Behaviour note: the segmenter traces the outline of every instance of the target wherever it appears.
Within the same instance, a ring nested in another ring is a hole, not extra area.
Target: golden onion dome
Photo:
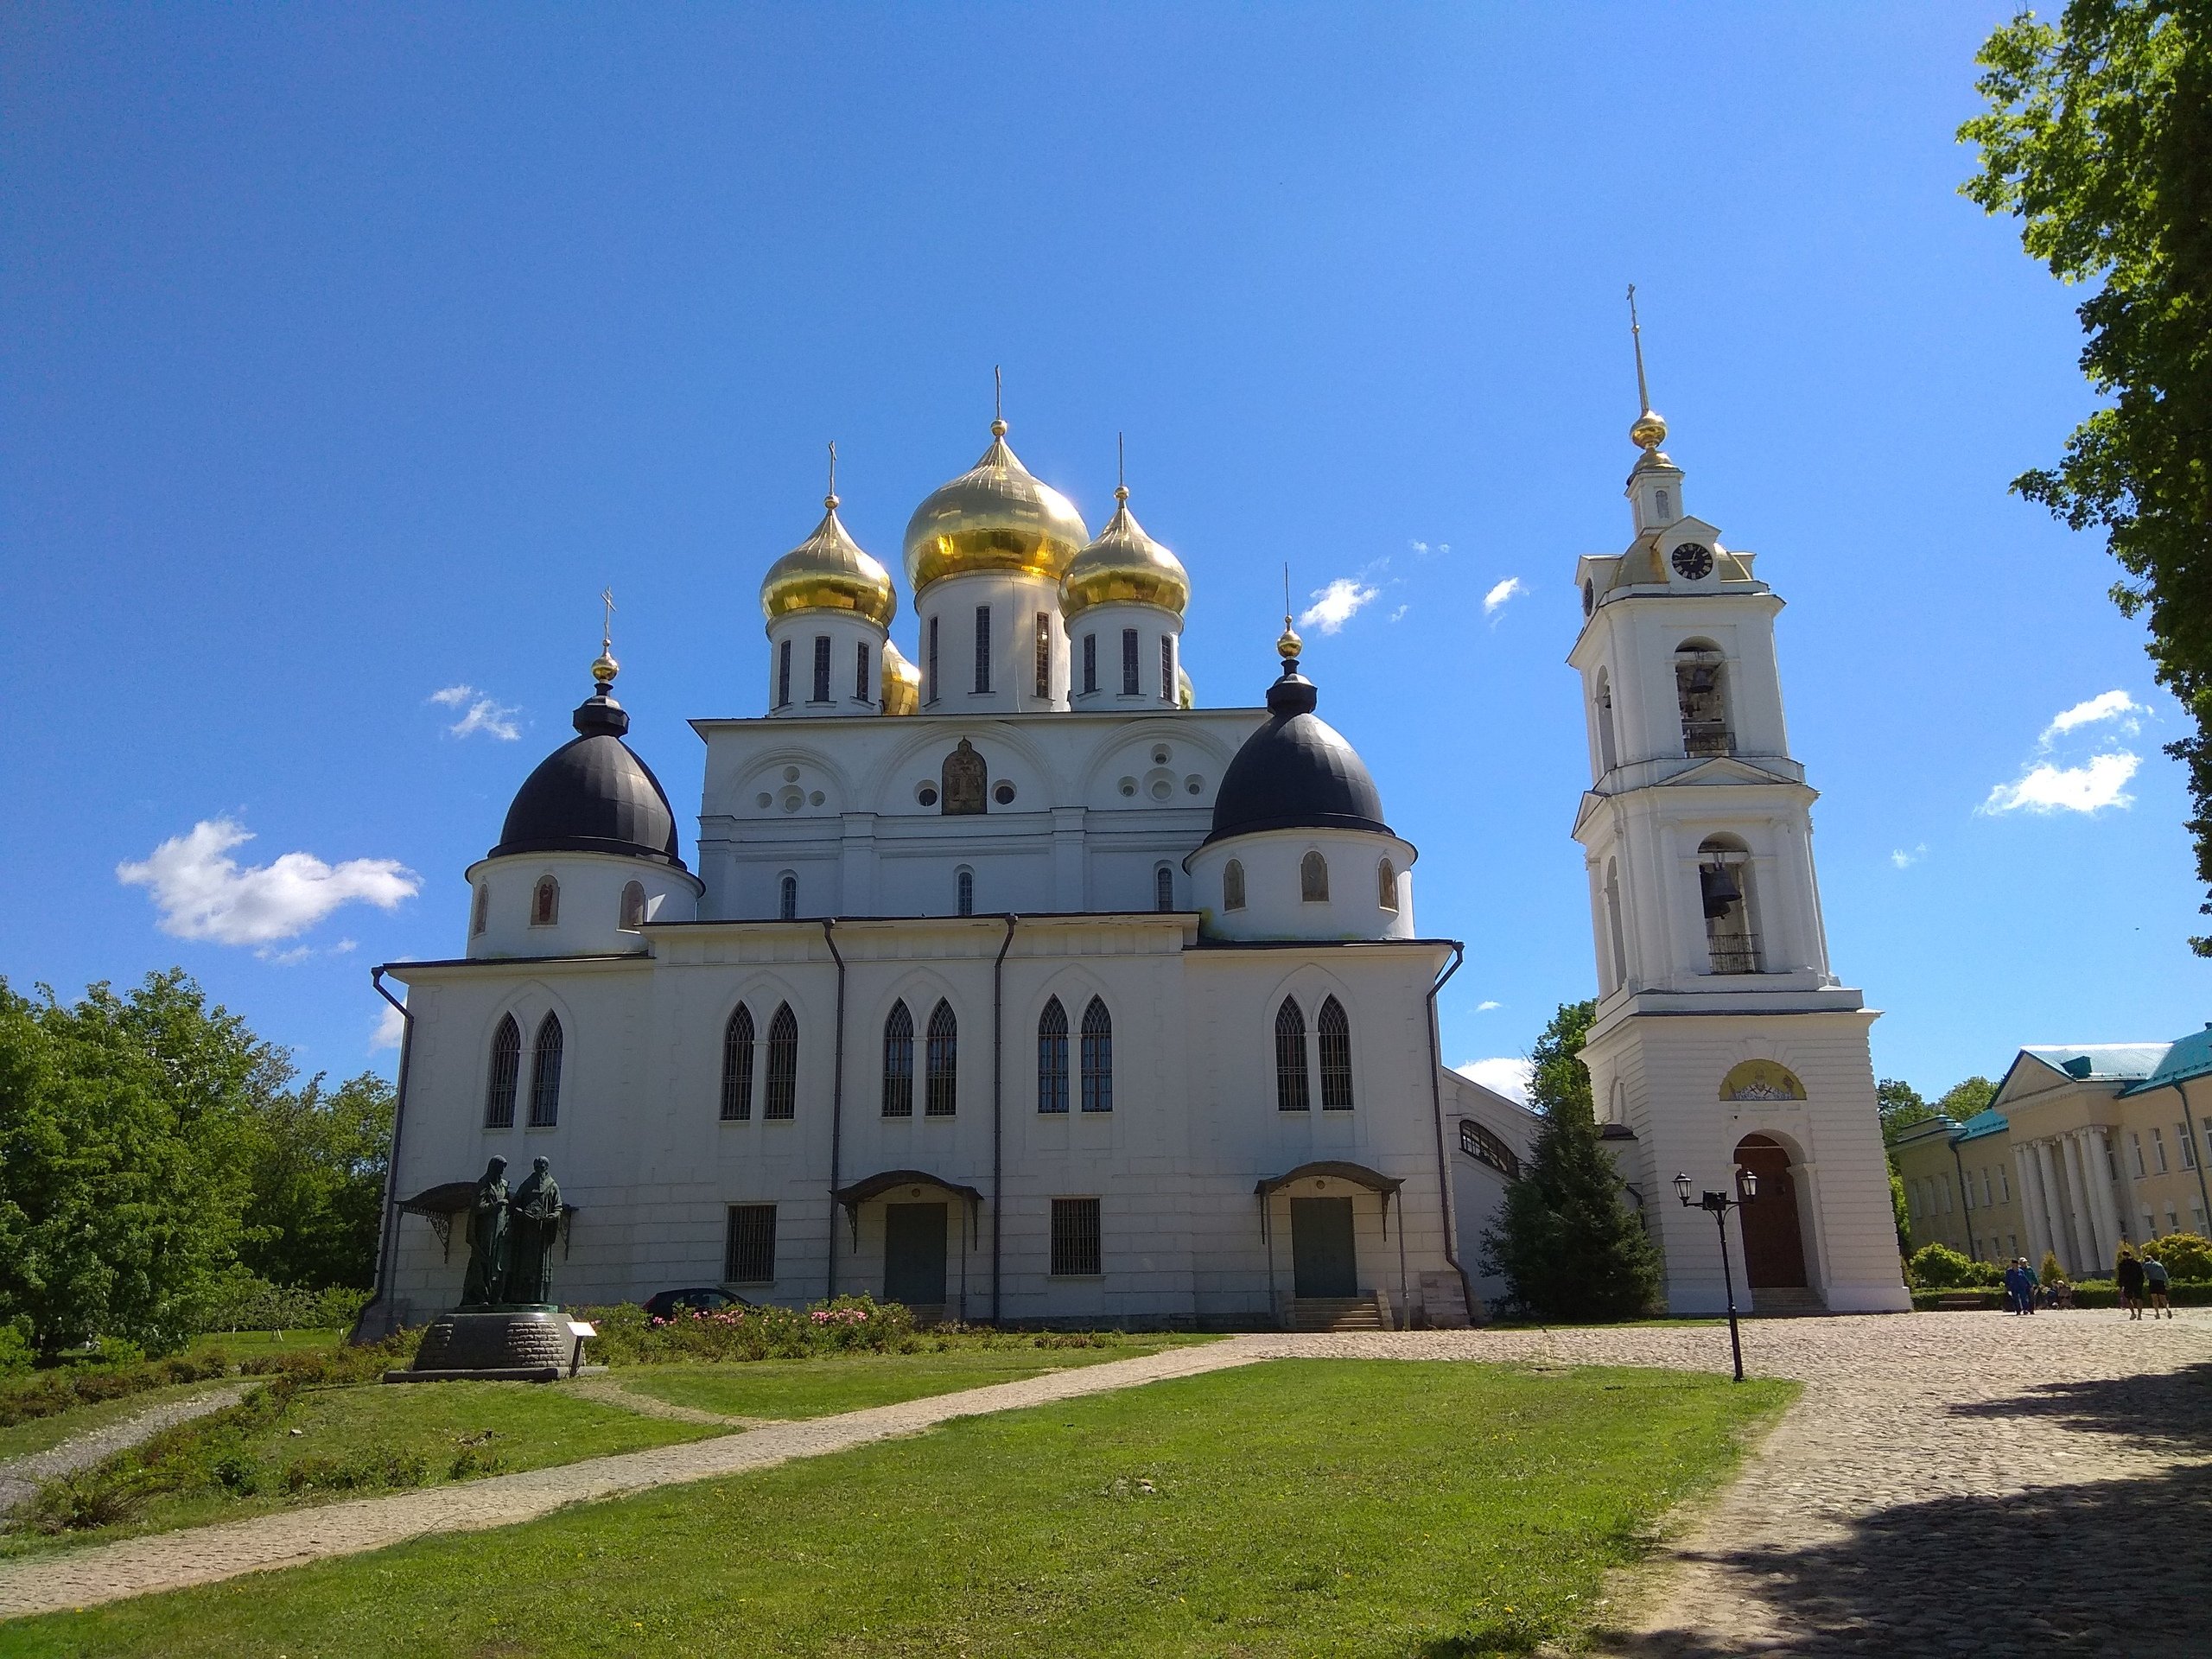
[[[1116,486],[1117,512],[1104,530],[1077,555],[1062,578],[1063,615],[1069,622],[1095,606],[1116,602],[1147,604],[1181,615],[1189,602],[1189,580],[1185,568],[1173,553],[1147,535],[1128,510],[1127,486]]]
[[[881,654],[882,710],[886,715],[910,715],[918,712],[921,678],[918,669],[904,657],[893,643],[887,639]]]
[[[772,624],[785,616],[805,611],[842,611],[853,613],[879,627],[887,627],[898,611],[895,590],[887,569],[855,543],[836,514],[839,499],[834,493],[825,497],[825,517],[806,540],[772,564],[761,582],[760,601],[765,617]]]
[[[1656,451],[1669,435],[1669,428],[1664,419],[1647,405],[1631,425],[1629,435],[1637,446],[1648,451]]]
[[[1031,475],[1005,442],[1006,423],[994,420],[992,443],[972,468],[938,488],[916,509],[905,532],[904,559],[906,575],[917,595],[932,582],[947,576],[980,571],[1010,571],[1058,581],[1090,537],[1081,514],[1064,495]]]
[[[1196,708],[1196,696],[1194,684],[1187,670],[1179,664],[1177,674],[1178,683],[1178,708],[1187,710]]]

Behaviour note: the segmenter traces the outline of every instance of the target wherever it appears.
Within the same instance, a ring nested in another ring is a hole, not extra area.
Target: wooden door
[[[886,1206],[885,1299],[912,1307],[941,1307],[946,1299],[946,1258],[947,1205],[941,1203],[893,1203]]]
[[[1295,1295],[1300,1298],[1347,1298],[1357,1295],[1352,1203],[1349,1198],[1294,1198],[1290,1201]]]
[[[1746,1281],[1752,1289],[1802,1287],[1808,1285],[1798,1208],[1786,1149],[1764,1135],[1746,1136],[1736,1150],[1736,1165],[1757,1176],[1756,1198],[1738,1211],[1745,1250]]]

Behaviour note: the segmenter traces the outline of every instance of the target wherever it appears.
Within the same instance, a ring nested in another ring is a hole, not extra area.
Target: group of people
[[[2024,1256],[2016,1256],[2003,1275],[2007,1313],[2021,1315],[2033,1314],[2039,1306],[2070,1306],[2070,1287],[2062,1280],[2055,1280],[2049,1287],[2044,1286]]]
[[[2147,1302],[2152,1318],[2174,1316],[2169,1301],[2170,1272],[2162,1262],[2150,1255],[2138,1256],[2133,1249],[2123,1245],[2115,1262],[2114,1281],[2120,1301],[2131,1319],[2141,1319]],[[2007,1313],[2027,1316],[2044,1307],[2070,1308],[2073,1305],[2072,1287],[2061,1276],[2045,1284],[2024,1256],[2016,1256],[2003,1275]]]

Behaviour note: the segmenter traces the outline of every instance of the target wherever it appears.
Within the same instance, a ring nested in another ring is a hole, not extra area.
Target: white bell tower
[[[1578,562],[1585,624],[1568,660],[1581,675],[1592,777],[1573,830],[1586,853],[1601,995],[1585,1052],[1600,1122],[1623,1124],[1636,1138],[1620,1162],[1667,1258],[1667,1300],[1675,1313],[1712,1313],[1726,1306],[1719,1240],[1708,1213],[1677,1203],[1672,1179],[1687,1173],[1695,1191],[1731,1188],[1739,1169],[1757,1175],[1757,1198],[1728,1217],[1739,1306],[1859,1311],[1906,1309],[1867,1039],[1874,1014],[1831,973],[1811,849],[1811,790],[1788,746],[1772,630],[1783,602],[1753,572],[1753,555],[1725,548],[1716,526],[1686,512],[1682,471],[1660,448],[1669,431],[1646,393],[1639,331],[1635,332],[1641,413],[1630,431],[1641,453],[1627,480],[1633,538],[1624,554]]]

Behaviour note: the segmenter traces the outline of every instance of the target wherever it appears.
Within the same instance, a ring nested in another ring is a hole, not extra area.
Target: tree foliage
[[[1545,1120],[1519,1179],[1510,1185],[1498,1217],[1484,1236],[1484,1270],[1503,1274],[1513,1298],[1537,1318],[1559,1320],[1626,1319],[1648,1312],[1658,1296],[1662,1277],[1659,1255],[1639,1220],[1621,1201],[1621,1181],[1594,1122],[1589,1076],[1579,1055],[1595,1012],[1593,1001],[1560,1006],[1532,1052],[1531,1105]]]
[[[1976,1075],[1964,1079],[1945,1092],[1935,1103],[1935,1111],[1961,1123],[1988,1108],[1996,1096],[1998,1085],[1987,1077]]]
[[[1894,1079],[1878,1080],[1876,1088],[1878,1108],[1885,1145],[1892,1145],[1904,1129],[1933,1118],[1937,1112],[1910,1084]]]
[[[2064,282],[2096,285],[2077,311],[2088,340],[2079,361],[2092,386],[2110,401],[2071,433],[2058,466],[2025,472],[2012,486],[2077,530],[2101,526],[2126,577],[2112,592],[2122,612],[2146,619],[2156,677],[2181,700],[2196,730],[2167,747],[2188,766],[2199,879],[2212,888],[2212,0],[2071,0],[2055,25],[2024,11],[1990,36],[1977,57],[1987,111],[1962,124],[1959,137],[1979,146],[1981,168],[1961,189],[1989,213],[2017,215],[2024,249]],[[2190,941],[2198,955],[2212,955],[2212,936]]]

